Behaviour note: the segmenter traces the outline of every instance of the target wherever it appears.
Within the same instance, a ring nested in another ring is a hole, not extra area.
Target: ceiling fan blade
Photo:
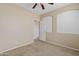
[[[55,3],[49,3],[47,4],[53,5]]]
[[[33,10],[37,5],[37,4],[36,2],[32,8]]]
[[[40,4],[43,10],[45,9],[44,5],[42,4]]]

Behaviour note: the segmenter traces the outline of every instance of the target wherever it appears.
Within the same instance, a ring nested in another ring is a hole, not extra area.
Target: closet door
[[[33,23],[34,26],[33,27],[34,31],[32,32],[34,32],[33,39],[39,39],[39,22],[35,20],[33,21],[34,25]]]
[[[52,16],[49,16],[47,17],[42,18],[41,22],[40,20],[40,40],[46,41],[46,33],[48,32],[52,32]]]

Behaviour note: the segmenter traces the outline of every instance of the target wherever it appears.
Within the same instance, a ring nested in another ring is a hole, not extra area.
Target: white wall
[[[71,10],[73,11],[68,11],[58,15],[57,20],[57,32],[62,33],[66,33],[79,34],[79,10]]]
[[[25,45],[29,44],[33,42],[33,20],[38,20],[39,18],[39,16],[38,16],[27,11],[27,10],[20,7],[16,5],[12,4],[0,4],[0,52],[1,52],[12,49]]]

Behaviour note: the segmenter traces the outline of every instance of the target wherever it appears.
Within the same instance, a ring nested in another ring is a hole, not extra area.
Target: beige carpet
[[[3,56],[79,56],[79,52],[68,49],[57,46],[43,42],[44,41],[35,41],[35,42],[27,46],[24,46],[10,51],[5,52],[1,54],[0,55]]]

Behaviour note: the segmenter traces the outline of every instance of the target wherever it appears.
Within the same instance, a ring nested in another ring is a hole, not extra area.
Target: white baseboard
[[[17,46],[6,50],[0,52],[0,53],[4,53],[4,52],[12,50],[20,47],[28,45],[34,42],[33,40],[29,41],[27,43],[20,45]]]
[[[69,46],[63,45],[55,42],[45,41],[48,43],[53,44],[59,46],[66,48],[71,49],[75,51],[79,51],[79,49],[74,48]]]

